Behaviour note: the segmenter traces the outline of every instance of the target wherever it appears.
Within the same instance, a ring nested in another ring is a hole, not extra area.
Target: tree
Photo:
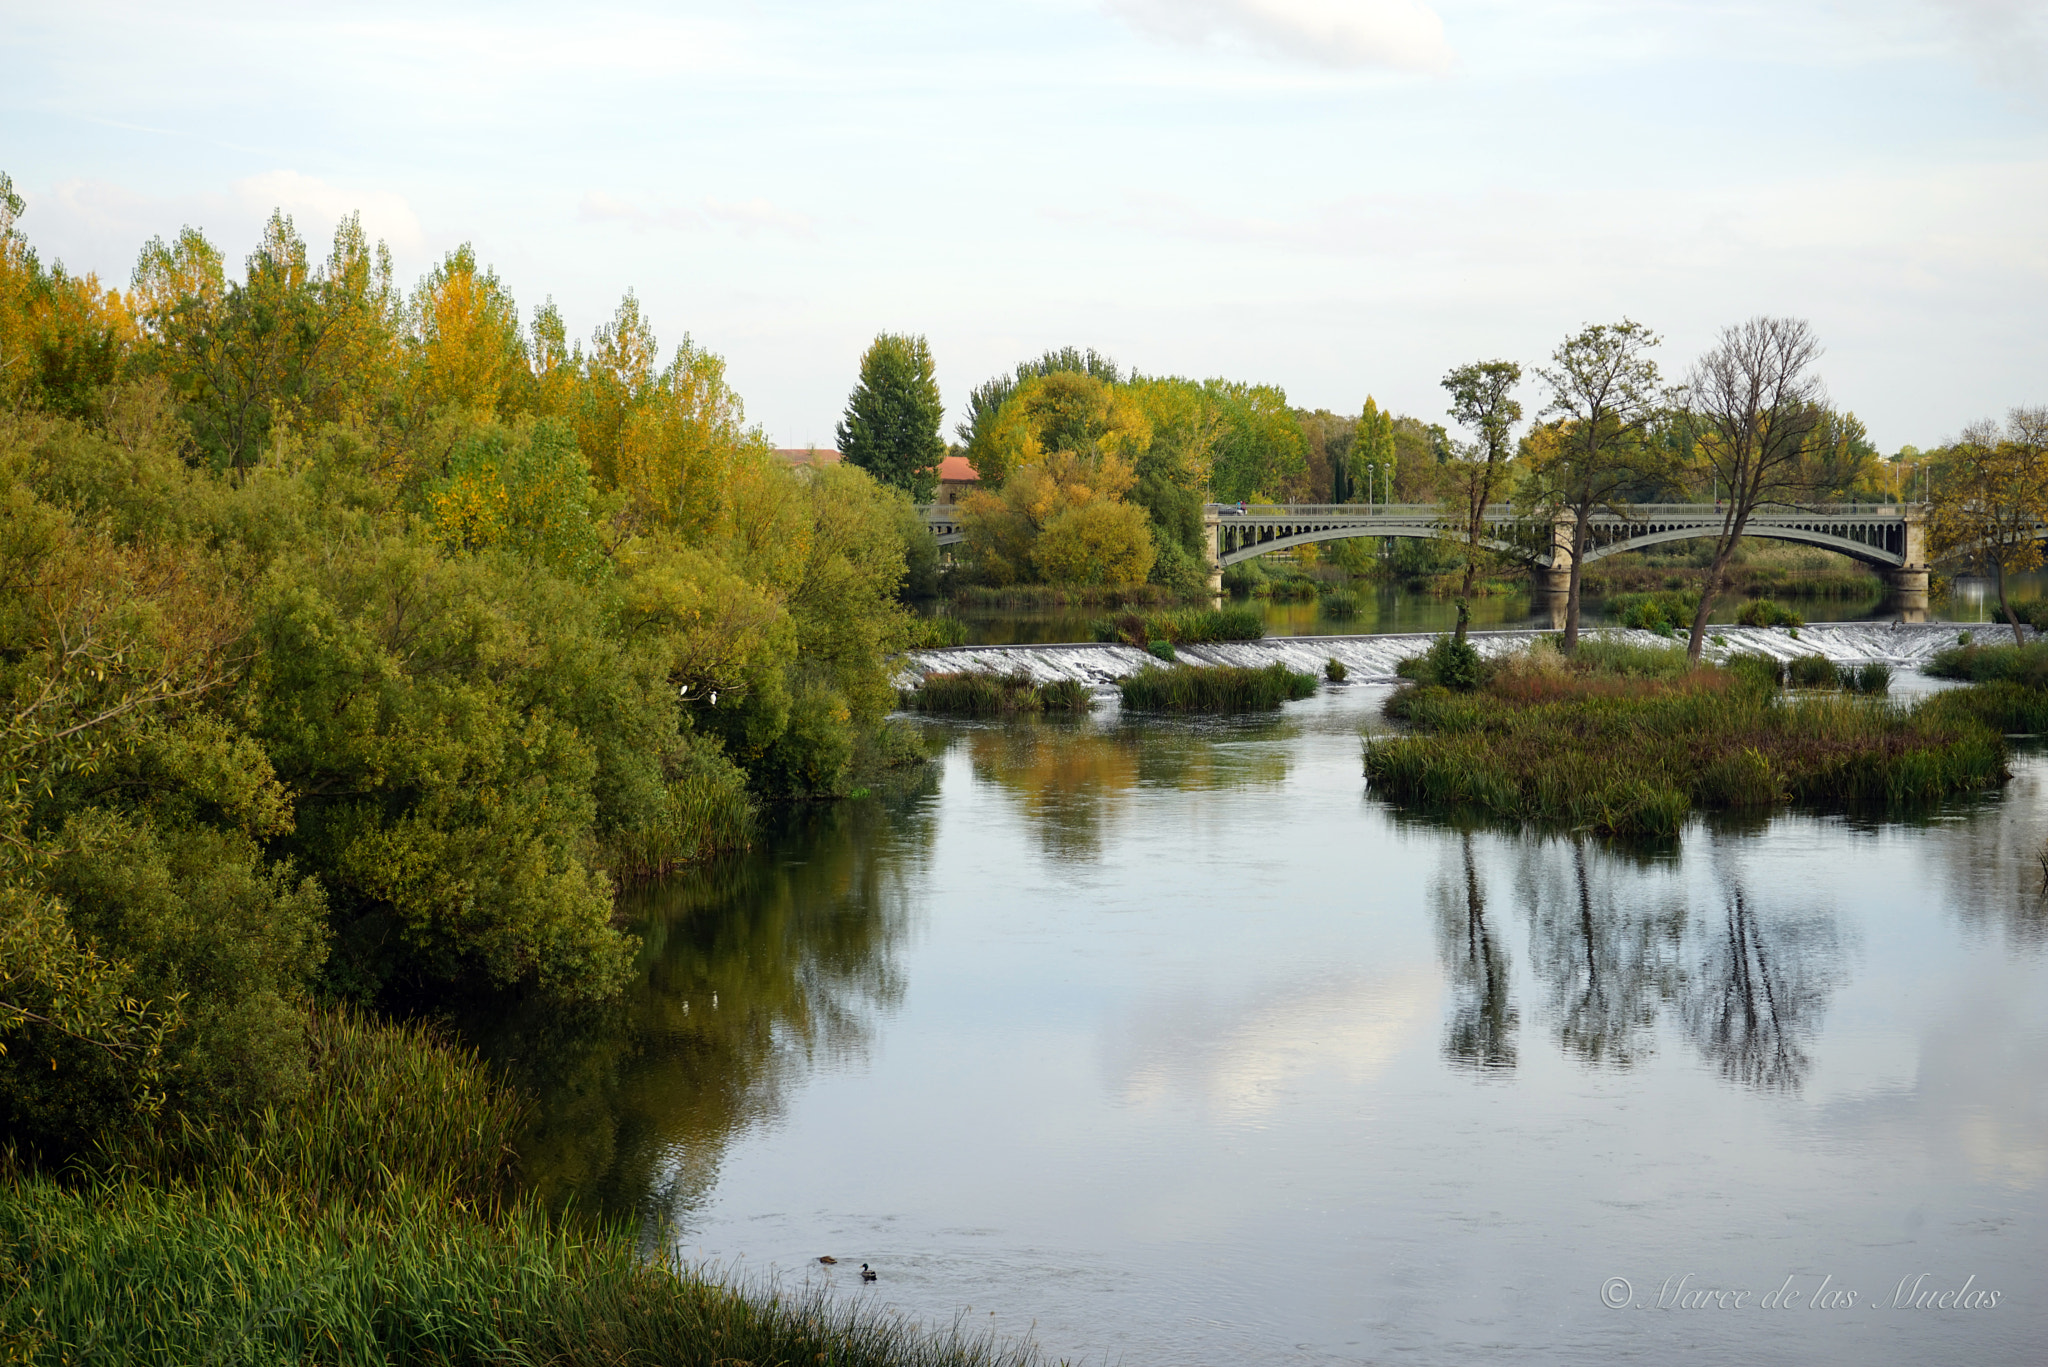
[[[1363,493],[1366,501],[1392,502],[1393,478],[1397,463],[1395,422],[1391,412],[1378,408],[1374,399],[1369,396],[1355,428],[1347,466],[1347,497],[1338,501],[1351,501]]]
[[[1476,438],[1447,469],[1453,487],[1452,512],[1464,542],[1465,561],[1459,600],[1455,639],[1463,644],[1468,630],[1470,600],[1481,561],[1486,509],[1502,486],[1509,460],[1511,431],[1522,415],[1522,405],[1510,395],[1522,376],[1519,364],[1497,360],[1467,364],[1450,371],[1440,383],[1453,396],[1449,412],[1459,425],[1473,432]]]
[[[1115,386],[1123,381],[1123,374],[1115,361],[1090,348],[1085,350],[1068,346],[1045,352],[1040,358],[1019,362],[1013,375],[998,375],[975,387],[969,394],[967,418],[955,428],[963,444],[972,447],[1018,387],[1029,380],[1059,373],[1082,374]]]
[[[2048,519],[2048,407],[2013,408],[2002,431],[1989,420],[1970,426],[1948,450],[1932,494],[1930,529],[1934,552],[1961,551],[1991,570],[1998,592],[2000,610],[2014,630],[2016,642],[2024,640],[2020,621],[2007,599],[2007,577],[2042,565],[2041,528]]]
[[[861,359],[859,381],[849,398],[845,421],[837,427],[837,439],[845,462],[866,471],[878,481],[907,491],[917,503],[930,503],[937,490],[937,467],[947,451],[940,430],[944,413],[930,351],[924,336],[880,333]]]
[[[1563,647],[1568,653],[1576,648],[1579,635],[1582,573],[1591,516],[1598,509],[1612,506],[1655,460],[1641,437],[1663,402],[1656,363],[1648,353],[1661,340],[1647,328],[1626,318],[1617,324],[1589,325],[1567,339],[1552,353],[1551,366],[1536,371],[1552,392],[1543,414],[1564,420],[1557,440],[1532,464],[1541,501],[1572,514],[1573,527]]]
[[[1805,320],[1760,316],[1723,329],[1715,346],[1693,364],[1684,391],[1684,419],[1694,461],[1724,501],[1721,527],[1707,568],[1688,641],[1688,660],[1700,659],[1709,615],[1726,581],[1725,570],[1756,508],[1839,485],[1849,466],[1861,460],[1853,444],[1814,441],[1827,415],[1824,386],[1812,368],[1823,350]]]
[[[1258,501],[1279,496],[1307,472],[1307,444],[1282,388],[1213,379],[1203,385],[1219,406],[1225,427],[1216,445],[1211,476],[1212,496],[1223,502]]]

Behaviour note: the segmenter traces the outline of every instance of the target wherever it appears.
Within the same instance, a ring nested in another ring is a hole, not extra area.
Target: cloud
[[[1959,29],[1981,65],[1995,78],[2011,85],[2048,88],[2043,76],[2044,65],[2048,65],[2048,15],[2037,0],[1929,0],[1936,9],[1946,14]]]
[[[1107,0],[1109,7],[1145,32],[1180,42],[1201,43],[1218,38],[1235,39],[1283,57],[1334,67],[1379,67],[1418,71],[1442,71],[1454,60],[1439,17],[1421,0]]]
[[[252,215],[262,215],[279,208],[292,217],[300,232],[310,242],[316,242],[350,213],[359,213],[365,234],[373,241],[382,239],[401,254],[416,255],[425,250],[425,236],[417,215],[403,196],[391,191],[347,189],[287,168],[244,178],[233,185],[237,198]]]

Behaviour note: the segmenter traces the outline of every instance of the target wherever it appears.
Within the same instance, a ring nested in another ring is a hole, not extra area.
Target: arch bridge
[[[1211,504],[1204,507],[1205,540],[1212,587],[1220,589],[1222,569],[1267,553],[1315,543],[1361,537],[1439,538],[1459,534],[1447,524],[1442,504]],[[1924,593],[1928,583],[1925,504],[1823,504],[1759,508],[1745,525],[1744,535],[1811,545],[1847,555],[1885,573],[1899,591]],[[1713,504],[1638,504],[1592,514],[1587,531],[1586,563],[1664,543],[1716,536],[1722,530],[1728,510]],[[1571,568],[1572,513],[1533,517],[1507,503],[1487,507],[1483,544],[1536,569],[1539,586],[1561,589]],[[958,544],[965,536],[956,508],[933,504],[922,510],[941,546]]]

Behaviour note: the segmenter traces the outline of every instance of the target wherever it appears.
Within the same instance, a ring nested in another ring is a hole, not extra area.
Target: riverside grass
[[[1147,614],[1129,613],[1092,622],[1092,633],[1097,642],[1119,642],[1145,647],[1158,642],[1181,645],[1262,639],[1264,632],[1264,617],[1256,607],[1238,606],[1217,609],[1199,609]]]
[[[1422,734],[1375,736],[1365,742],[1364,770],[1374,789],[1391,800],[1623,837],[1674,839],[1694,809],[1759,810],[1795,802],[1901,808],[1994,786],[2007,776],[2003,738],[1985,709],[2021,710],[2018,702],[1942,694],[1911,707],[1859,696],[1783,697],[1754,671],[1713,667],[1647,678],[1574,670],[1546,648],[1553,661],[1498,666],[1484,687],[1464,694],[1428,685],[1403,689],[1386,708]]]
[[[1170,668],[1146,668],[1117,682],[1126,710],[1225,714],[1278,708],[1282,702],[1310,697],[1318,686],[1314,675],[1292,671],[1280,663],[1258,668],[1230,666],[1178,666]]]
[[[18,1170],[0,1150],[0,1360],[9,1363],[209,1363],[665,1364],[812,1363],[976,1367],[1035,1362],[1032,1349],[919,1329],[813,1292],[789,1298],[770,1290],[728,1287],[695,1270],[644,1259],[626,1231],[553,1218],[512,1194],[512,1143],[521,1108],[470,1053],[439,1043],[428,1031],[324,1010],[309,1016],[313,1085],[301,1103],[232,1134],[182,1127],[110,1148],[59,1180]]]
[[[1027,673],[998,674],[981,671],[961,671],[928,675],[916,688],[903,691],[902,702],[906,709],[937,715],[974,716],[997,716],[1030,713],[1086,712],[1094,705],[1089,688],[1075,680],[1065,679],[1040,684]]]

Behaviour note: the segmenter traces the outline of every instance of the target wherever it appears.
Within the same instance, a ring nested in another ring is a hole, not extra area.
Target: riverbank
[[[1945,623],[1818,623],[1800,629],[1719,627],[1703,651],[1715,663],[1737,654],[1761,654],[1780,661],[1817,654],[1840,666],[1879,663],[1916,670],[1969,631],[1984,639],[2003,629]],[[1124,644],[1075,642],[1043,645],[967,646],[908,652],[899,659],[898,687],[915,687],[926,675],[967,671],[1029,675],[1036,683],[1066,679],[1104,687],[1157,661],[1144,649]],[[1420,633],[1274,638],[1243,642],[1221,642],[1177,647],[1179,663],[1263,668],[1276,663],[1299,672],[1321,673],[1329,659],[1340,661],[1353,682],[1384,682],[1396,678],[1399,663],[1422,654],[1439,633]],[[1471,632],[1473,646],[1489,657],[1519,650],[1546,633],[1530,629]],[[1670,646],[1671,640],[1645,630],[1601,628],[1587,634],[1649,646]]]

